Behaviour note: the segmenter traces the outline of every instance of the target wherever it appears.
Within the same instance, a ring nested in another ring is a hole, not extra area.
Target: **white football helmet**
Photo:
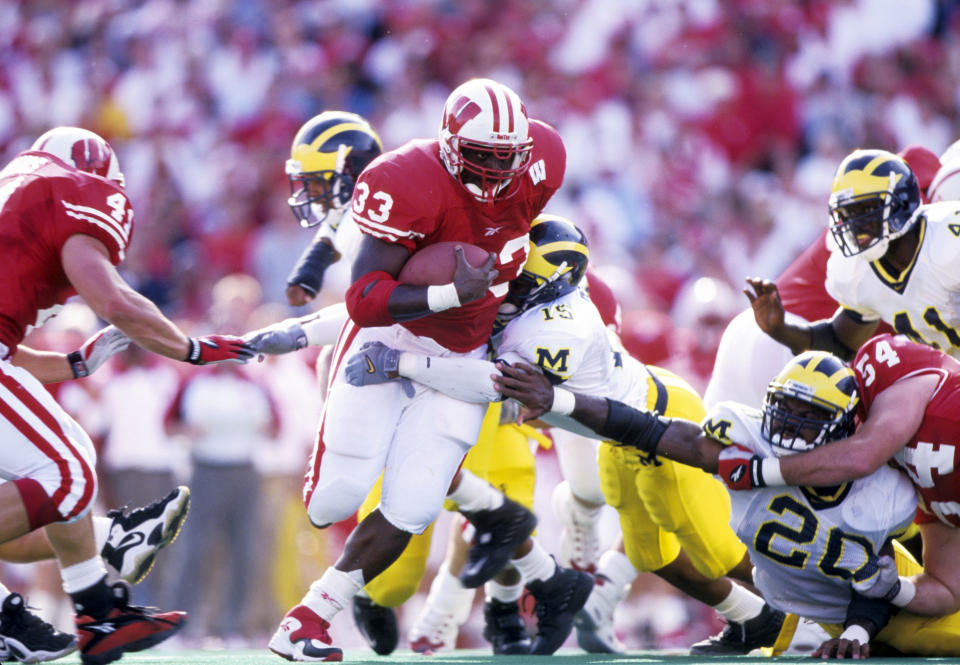
[[[949,201],[960,201],[960,154],[956,154],[951,160],[943,162],[930,184],[927,191],[930,202]]]
[[[77,127],[60,126],[47,131],[34,142],[30,150],[46,152],[55,156],[79,170],[101,176],[113,181],[123,188],[125,180],[120,168],[117,157],[110,145],[102,137],[91,131]]]
[[[529,123],[525,109],[518,95],[507,86],[489,79],[473,79],[462,84],[452,92],[445,103],[439,133],[441,158],[448,171],[479,201],[486,203],[505,198],[515,193],[519,178],[529,167],[533,142],[529,135]]]

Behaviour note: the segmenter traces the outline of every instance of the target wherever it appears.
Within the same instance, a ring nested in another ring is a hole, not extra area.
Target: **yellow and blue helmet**
[[[842,161],[835,175],[829,203],[832,235],[845,257],[858,255],[869,261],[875,261],[885,254],[890,241],[904,235],[914,224],[917,210],[921,204],[921,194],[918,182],[909,165],[898,155],[882,150],[855,150]]]
[[[790,360],[769,384],[763,408],[762,433],[777,455],[785,455],[810,450],[818,446],[849,436],[855,429],[855,413],[859,398],[855,375],[852,370],[837,357],[824,351],[807,351]]]
[[[292,143],[291,152],[285,168],[292,189],[288,204],[301,225],[305,227],[315,226],[325,220],[331,211],[341,210],[349,204],[357,178],[366,166],[383,152],[381,140],[370,124],[362,116],[344,111],[325,111],[307,121],[298,131]]]
[[[540,303],[549,302],[577,288],[584,276],[589,260],[589,250],[585,236],[570,220],[556,215],[543,214],[534,219],[531,224],[528,256],[520,275],[511,282],[506,302],[513,304],[521,311]]]

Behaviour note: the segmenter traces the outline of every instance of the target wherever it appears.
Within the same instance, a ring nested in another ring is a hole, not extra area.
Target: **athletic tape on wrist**
[[[859,642],[862,645],[869,643],[870,637],[868,631],[860,625],[855,624],[846,628],[840,636],[840,639]]]
[[[447,284],[430,286],[427,289],[427,295],[428,307],[431,312],[438,312],[453,308],[460,307],[461,305],[455,284],[452,282]]]
[[[551,413],[562,415],[570,415],[574,411],[576,400],[575,396],[572,392],[560,387],[554,387],[553,396],[553,402],[550,409]]]

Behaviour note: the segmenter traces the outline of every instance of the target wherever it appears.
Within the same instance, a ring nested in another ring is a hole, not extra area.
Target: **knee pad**
[[[318,485],[308,497],[306,505],[308,517],[314,526],[323,527],[343,520],[353,515],[363,502],[370,489],[367,485],[351,478],[339,477],[327,483]]]
[[[438,516],[442,508],[442,502],[437,506],[415,505],[411,502],[406,502],[404,506],[388,506],[381,503],[380,509],[383,516],[390,524],[403,531],[416,535],[422,534]]]

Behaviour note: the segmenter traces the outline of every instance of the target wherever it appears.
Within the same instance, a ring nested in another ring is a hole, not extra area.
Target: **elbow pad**
[[[854,355],[854,351],[849,348],[838,338],[830,320],[815,323],[810,325],[811,340],[810,344],[810,348],[816,350],[826,351],[840,357],[843,361],[848,361],[852,359]]]
[[[607,398],[608,412],[605,423],[598,433],[606,439],[632,446],[646,453],[653,455],[660,440],[672,421],[654,412],[644,411],[633,408],[619,401]]]
[[[389,312],[388,307],[389,298],[393,291],[400,283],[391,275],[384,271],[374,271],[364,275],[350,286],[345,295],[345,300],[349,316],[359,327],[373,327],[393,325],[397,322]]]

